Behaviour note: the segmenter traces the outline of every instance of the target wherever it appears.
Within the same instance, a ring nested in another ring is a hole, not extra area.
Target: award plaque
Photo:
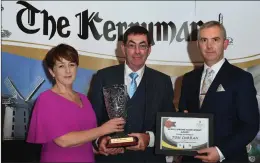
[[[189,113],[172,113],[174,112],[169,113],[161,112],[157,114],[156,133],[156,154],[175,155],[184,155],[193,156],[197,155],[197,150],[204,149],[202,148],[207,148],[213,145],[213,114]]]
[[[122,84],[118,84],[116,85],[108,86],[103,88],[104,99],[107,112],[110,119],[122,117],[126,120],[127,116],[127,112],[126,107],[128,97],[127,96],[127,89],[126,85]],[[122,132],[117,132],[112,135],[110,140],[108,144],[107,145],[108,148],[117,147],[123,147],[137,145],[137,138],[128,136],[126,133]]]

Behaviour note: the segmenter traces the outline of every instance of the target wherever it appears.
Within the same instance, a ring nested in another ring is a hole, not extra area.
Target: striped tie
[[[209,68],[206,69],[206,74],[204,78],[202,86],[200,95],[199,99],[200,101],[200,107],[201,107],[204,100],[206,94],[213,80],[214,70],[213,70]]]

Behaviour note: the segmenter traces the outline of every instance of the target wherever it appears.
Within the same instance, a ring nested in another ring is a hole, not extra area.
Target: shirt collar
[[[132,73],[133,72],[126,63],[125,61],[125,70],[124,71],[125,77],[128,77],[130,73]],[[141,79],[144,73],[145,65],[137,71],[135,73],[139,74],[138,75],[138,78],[141,77]]]
[[[223,58],[215,64],[210,67],[204,63],[204,71],[205,73],[207,68],[211,68],[213,71],[214,69],[214,71],[216,75],[224,63],[225,62],[225,58]]]

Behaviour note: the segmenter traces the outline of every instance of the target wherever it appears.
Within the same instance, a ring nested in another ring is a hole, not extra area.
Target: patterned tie
[[[200,107],[201,107],[206,94],[213,80],[214,70],[213,70],[209,68],[208,69],[207,67],[206,72],[203,82],[200,95],[199,97],[200,103]]]
[[[137,88],[137,84],[136,79],[138,76],[138,74],[134,72],[133,72],[130,74],[128,75],[130,76],[132,80],[130,85],[129,94],[130,98],[133,96]]]

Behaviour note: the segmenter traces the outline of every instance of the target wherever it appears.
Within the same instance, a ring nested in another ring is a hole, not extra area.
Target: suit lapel
[[[195,96],[194,98],[197,102],[197,106],[196,106],[198,113],[200,109],[200,100],[199,102],[200,88],[202,75],[204,68],[204,66],[203,66],[199,68],[198,69],[196,73],[197,73],[195,76],[194,85],[195,83]]]
[[[116,82],[114,83],[121,84],[125,84],[124,81],[124,74],[125,64],[120,64],[118,69],[117,70],[116,68],[117,72],[115,72],[115,76]]]
[[[156,95],[155,91],[156,87],[155,83],[156,84],[152,78],[151,73],[149,68],[145,66],[145,69],[143,79],[145,79],[145,109],[144,125],[148,123],[145,123],[145,122],[149,120],[151,116],[149,116],[153,113],[153,109],[156,107],[156,103],[154,103],[156,100],[155,101]],[[144,127],[145,129],[145,126]]]
[[[202,105],[201,109],[203,109],[203,105],[204,107],[205,103],[207,103],[213,93],[214,94],[216,92],[219,85],[224,83],[224,80],[228,77],[228,73],[227,69],[229,65],[230,66],[229,62],[226,60],[222,66],[214,79],[207,92]]]

